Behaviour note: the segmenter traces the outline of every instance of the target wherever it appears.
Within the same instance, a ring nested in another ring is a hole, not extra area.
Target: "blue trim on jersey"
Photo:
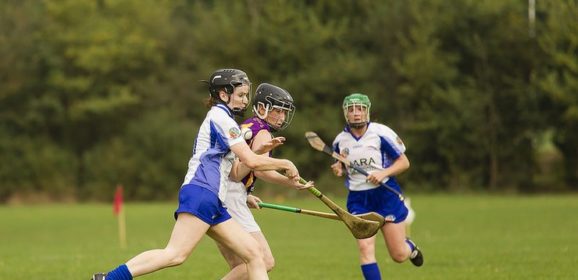
[[[339,143],[337,143],[333,145],[333,150],[338,154],[340,154],[340,150]]]
[[[351,129],[349,125],[347,124],[344,129],[344,131],[349,133],[356,141],[358,141],[366,134],[364,134],[359,137],[357,137],[351,133]],[[369,128],[369,125],[372,123],[370,122],[367,123],[367,128]]]
[[[223,159],[223,155],[228,153],[230,150],[229,146],[225,138],[224,133],[221,128],[212,121],[210,121],[210,146],[199,158],[200,163],[192,179],[187,184],[194,184],[205,188],[211,191],[217,195],[219,190],[221,176],[220,171],[220,166]]]
[[[220,103],[216,105],[215,106],[225,111],[229,116],[230,117],[234,119],[231,109],[227,106],[221,103]]]
[[[381,136],[379,136],[380,140],[380,148],[382,155],[382,167],[386,168],[390,166],[393,162],[401,156],[401,154],[388,140]]]
[[[198,141],[198,139],[197,137],[194,141],[192,152],[192,156],[194,156],[196,154],[196,150]]]
[[[219,150],[228,152],[229,148],[227,141],[223,137],[224,133],[211,119],[210,124],[210,149],[214,148]]]

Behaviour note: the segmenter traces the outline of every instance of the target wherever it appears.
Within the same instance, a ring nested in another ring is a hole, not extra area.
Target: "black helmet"
[[[270,124],[271,128],[276,131],[285,129],[290,123],[294,115],[295,109],[292,96],[286,90],[274,85],[266,83],[262,83],[256,88],[253,106],[254,113],[260,118],[264,120],[267,118],[268,113],[275,108],[284,110],[286,113],[285,121],[279,126]],[[264,115],[259,114],[259,103],[266,111]]]
[[[223,89],[227,94],[231,95],[234,91],[235,87],[243,85],[249,85],[249,92],[251,92],[250,87],[251,83],[246,73],[240,70],[236,69],[219,69],[214,72],[210,77],[209,81],[204,81],[208,83],[210,95],[218,101],[224,103],[219,96],[219,91]],[[244,108],[231,108],[234,115],[242,116],[246,109]],[[250,95],[246,96],[248,97],[250,103]]]
[[[236,69],[219,69],[214,72],[210,77],[209,82],[208,80],[210,94],[215,97],[218,97],[219,90],[224,89],[228,94],[232,94],[235,87],[245,84],[250,85],[250,81],[246,73],[240,70]]]

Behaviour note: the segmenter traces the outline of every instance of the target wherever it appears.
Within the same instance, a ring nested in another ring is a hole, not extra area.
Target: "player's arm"
[[[263,202],[262,201],[260,198],[254,195],[250,194],[248,194],[246,203],[249,208],[260,209],[259,203]]]
[[[290,161],[285,159],[277,159],[266,156],[260,155],[255,154],[246,143],[242,141],[231,146],[230,148],[238,157],[241,163],[250,169],[257,170],[276,170],[283,171],[290,178],[295,180],[299,180],[299,174],[297,169],[294,164]]]
[[[291,187],[297,189],[303,189],[315,186],[314,185],[314,181],[310,181],[305,185],[291,179],[281,174],[276,171],[255,171],[254,173],[256,177],[270,183]]]
[[[343,164],[339,161],[335,161],[335,163],[331,165],[331,168],[334,174],[335,175],[339,177],[343,176],[344,172],[343,173],[344,169]]]
[[[306,188],[312,186],[312,182],[311,184],[304,185],[278,173],[277,171],[254,171],[255,176],[267,182],[292,187],[298,189]],[[264,145],[272,140],[272,136],[270,132],[266,130],[260,130],[253,140],[253,147],[256,147]]]
[[[240,161],[238,157],[236,157],[231,168],[231,170],[229,174],[229,179],[234,182],[239,182],[247,175],[243,175],[246,171],[246,169],[249,170],[248,167],[244,166]]]
[[[272,140],[271,134],[267,130],[262,129],[257,132],[251,143],[252,150],[255,154],[262,155],[269,152],[271,150],[264,152],[260,150],[265,146],[264,144]],[[236,161],[232,171],[230,176],[231,180],[236,182],[240,181],[252,171],[250,167],[240,161]]]
[[[265,142],[256,143],[253,140],[253,152],[258,155],[263,155],[269,153],[273,149],[283,144],[286,138],[282,137],[278,137],[272,138],[269,136]],[[231,180],[237,182],[241,181],[244,177],[248,175],[251,170],[247,165],[242,162],[237,158],[233,164],[231,171],[229,176]],[[258,135],[262,133],[259,132]]]
[[[333,174],[339,177],[343,176],[345,173],[345,168],[344,164],[337,160],[335,160],[335,161],[331,166],[331,167]],[[340,153],[339,150],[339,148],[337,148],[339,143],[337,139],[338,135],[334,141],[332,145],[333,149],[336,153]],[[345,159],[347,156],[348,155],[341,154]]]
[[[395,176],[402,173],[410,167],[410,163],[409,160],[405,154],[401,154],[390,166],[384,169],[377,171],[373,172],[367,177],[367,181],[377,185],[381,182],[387,177]]]

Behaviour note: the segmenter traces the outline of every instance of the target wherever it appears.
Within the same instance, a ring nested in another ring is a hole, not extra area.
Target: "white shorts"
[[[247,192],[245,187],[243,183],[229,182],[226,198],[224,204],[227,209],[227,211],[237,223],[238,223],[249,233],[253,232],[257,232],[261,231],[260,227],[255,220],[253,215],[251,211],[247,205]]]

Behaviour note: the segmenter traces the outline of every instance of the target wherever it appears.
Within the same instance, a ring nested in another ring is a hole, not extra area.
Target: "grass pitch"
[[[412,205],[417,214],[412,230],[412,237],[424,251],[425,265],[417,269],[408,262],[400,265],[390,260],[382,239],[378,239],[377,253],[383,279],[576,279],[578,272],[575,266],[578,262],[578,196],[453,196],[412,196]],[[117,224],[110,205],[56,205],[0,207],[0,279],[89,279],[93,272],[108,270],[145,250],[164,247],[173,226],[172,214],[177,203],[128,204],[126,206],[128,247],[120,250],[117,233]],[[335,221],[263,208],[255,214],[273,250],[278,265],[270,275],[271,279],[362,279],[354,239],[344,225]],[[227,267],[210,238],[206,237],[182,266],[163,270],[137,279],[217,279],[226,273]],[[268,201],[312,210],[329,211],[321,202],[313,199],[282,201]]]

